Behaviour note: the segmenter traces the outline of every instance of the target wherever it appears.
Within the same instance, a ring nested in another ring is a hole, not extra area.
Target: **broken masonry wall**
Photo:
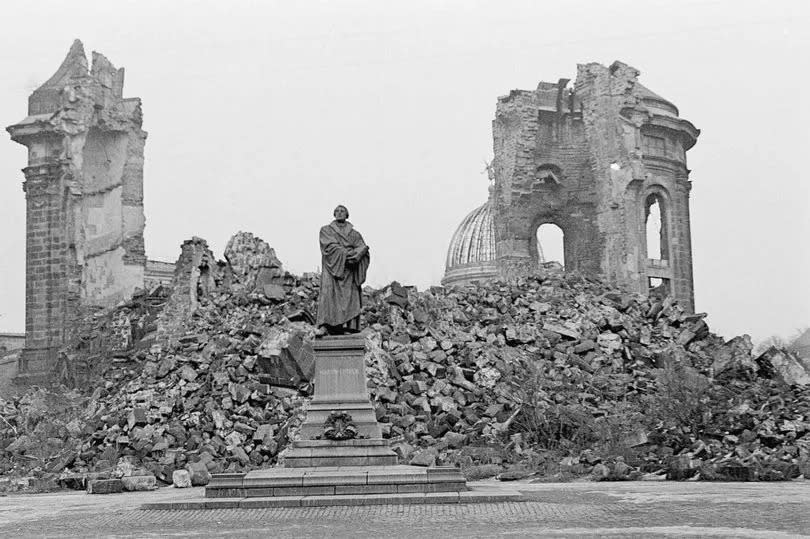
[[[26,348],[20,360],[20,374],[47,377],[54,366],[56,350],[64,341],[81,308],[87,306],[110,306],[128,297],[144,284],[145,257],[143,235],[145,220],[143,212],[143,150],[146,133],[141,129],[142,117],[139,100],[122,98],[124,71],[115,67],[102,55],[93,52],[90,70],[81,42],[76,40],[56,73],[30,96],[28,116],[19,123],[7,128],[13,140],[28,147],[29,159],[24,187],[27,200],[26,311]]]
[[[503,278],[535,271],[538,267],[537,228],[549,222],[560,227],[564,234],[564,255],[567,269],[595,273],[599,271],[598,231],[595,224],[593,181],[588,158],[587,143],[575,97],[566,87],[566,80],[555,84],[541,82],[535,92],[513,91],[508,97],[500,98],[493,128],[495,159],[495,187],[493,191],[499,272]]]
[[[533,92],[514,90],[508,95],[498,99],[495,119],[493,123],[493,166],[495,181],[492,192],[496,247],[499,275],[507,278],[515,274],[524,273],[530,269],[532,264],[528,246],[522,237],[520,225],[510,218],[514,209],[518,209],[523,202],[515,193],[531,174],[532,170],[534,147],[534,135],[537,129],[537,118]]]
[[[542,83],[537,88],[539,128],[537,132],[533,174],[524,190],[531,195],[530,209],[531,213],[527,239],[532,260],[536,262],[538,258],[536,233],[539,227],[547,222],[556,225],[563,231],[565,268],[571,271],[582,271],[593,274],[599,273],[599,232],[596,226],[595,211],[594,182],[588,157],[588,149],[579,101],[567,86],[567,80],[563,79],[556,84]]]
[[[222,279],[221,271],[215,257],[209,248],[206,241],[201,238],[195,237],[181,244],[181,253],[175,265],[174,274],[171,287],[172,292],[160,316],[158,324],[158,339],[162,342],[168,343],[182,336],[191,317],[197,309],[201,296],[207,296],[216,289],[218,281]]]
[[[162,261],[147,260],[146,264],[144,280],[144,289],[150,291],[160,286],[170,287],[172,283],[176,264]]]
[[[678,117],[677,107],[638,83],[639,71],[618,61],[608,67],[595,63],[580,65],[572,91],[566,78],[554,83],[540,82],[535,92],[516,90],[498,100],[493,132],[495,184],[491,195],[496,236],[498,273],[503,279],[536,271],[538,267],[537,229],[548,222],[563,230],[565,268],[600,276],[629,290],[646,294],[653,288],[652,279],[662,279],[671,294],[689,310],[694,311],[688,174],[685,152],[695,144],[699,131],[689,122]],[[661,200],[663,256],[647,252],[647,200],[651,195]]]
[[[224,255],[232,282],[230,287],[234,290],[248,292],[258,291],[264,293],[269,297],[283,295],[285,291],[279,290],[284,283],[285,273],[281,262],[277,257],[274,249],[262,239],[253,235],[252,233],[240,231],[231,238],[225,248]]]
[[[588,143],[588,153],[596,197],[596,223],[601,236],[601,249],[600,271],[610,282],[625,283],[629,274],[634,272],[638,255],[636,234],[628,238],[626,221],[628,212],[633,212],[625,196],[627,187],[632,180],[632,169],[626,165],[630,162],[630,151],[625,143],[624,119],[619,112],[626,106],[633,106],[633,97],[627,92],[635,82],[638,72],[627,66],[617,70],[593,63],[579,66],[575,89],[582,102],[583,125]]]
[[[142,202],[142,188],[127,200],[124,196],[124,172],[131,140],[139,138],[120,132],[106,132],[94,127],[88,132],[83,148],[83,157],[81,169],[83,181],[79,225],[75,231],[77,235],[77,255],[83,267],[81,298],[83,303],[104,306],[111,306],[130,296],[135,289],[143,286],[145,263],[143,252],[143,231],[145,223]],[[127,239],[130,247],[135,249],[135,255],[128,258]],[[130,180],[129,191],[134,191]],[[133,206],[132,201],[141,204]]]
[[[618,61],[607,67],[597,64],[579,65],[576,90],[583,103],[583,114],[598,196],[598,226],[605,239],[601,267],[606,278],[631,290],[646,293],[651,289],[649,278],[664,279],[671,293],[690,311],[694,311],[691,246],[688,199],[690,186],[684,153],[694,144],[699,131],[688,122],[678,117],[676,107],[647,89],[638,82],[639,71]],[[658,197],[662,206],[663,252],[660,261],[657,253],[648,252],[646,229],[647,199],[652,195]],[[647,143],[652,134],[661,147]]]

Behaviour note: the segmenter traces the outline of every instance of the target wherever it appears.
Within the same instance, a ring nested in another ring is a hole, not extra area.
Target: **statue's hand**
[[[354,264],[364,257],[368,251],[368,247],[363,246],[355,249],[351,249],[347,257],[347,262]]]

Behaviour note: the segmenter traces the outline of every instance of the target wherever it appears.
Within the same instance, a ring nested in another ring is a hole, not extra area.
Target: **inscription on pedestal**
[[[368,466],[396,464],[397,458],[382,435],[367,389],[364,363],[365,339],[360,335],[329,336],[316,340],[313,347],[315,354],[315,394],[307,409],[307,416],[300,432],[301,439],[294,441],[285,459],[286,467],[339,466]],[[355,440],[328,440],[324,435],[330,414],[343,412],[351,416],[353,425],[357,432]]]

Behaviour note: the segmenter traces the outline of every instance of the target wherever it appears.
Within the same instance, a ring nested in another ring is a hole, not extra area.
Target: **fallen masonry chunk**
[[[589,351],[593,350],[597,347],[595,342],[591,340],[586,340],[574,346],[574,352],[578,354],[582,354]]]
[[[385,294],[385,300],[389,303],[404,308],[408,305],[408,297],[407,290],[396,281],[393,281],[389,286]]]
[[[185,380],[191,382],[197,378],[197,374],[194,368],[188,365],[184,365],[180,371],[180,377]]]
[[[207,485],[211,478],[211,474],[204,462],[195,462],[187,465],[186,470],[188,471],[190,478],[190,482],[192,486],[202,486]]]
[[[286,293],[283,287],[279,285],[275,284],[265,284],[263,287],[263,292],[265,297],[273,301],[279,302],[283,301],[286,297]]]
[[[409,465],[429,467],[436,465],[436,458],[438,455],[438,451],[433,447],[421,450],[414,454],[410,461]]]
[[[172,474],[172,482],[175,488],[187,488],[192,486],[190,474],[187,470],[175,470]]]
[[[611,353],[622,349],[622,340],[619,335],[611,332],[607,332],[600,334],[597,338],[597,343],[599,347],[607,353]]]
[[[97,479],[88,481],[87,486],[87,494],[104,494],[119,493],[123,491],[123,482],[119,479]]]
[[[544,330],[553,332],[565,337],[575,340],[579,340],[580,336],[579,332],[571,328],[558,324],[547,322],[542,326]]]

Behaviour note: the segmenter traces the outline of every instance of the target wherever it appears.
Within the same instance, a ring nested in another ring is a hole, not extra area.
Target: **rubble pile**
[[[747,336],[725,341],[710,333],[702,314],[687,314],[675,302],[620,292],[592,278],[550,270],[530,278],[457,289],[432,288],[422,292],[394,283],[382,290],[365,289],[364,309],[370,394],[383,430],[402,462],[488,467],[511,479],[531,472],[589,474],[597,479],[651,477],[766,480],[787,479],[810,473],[810,396],[800,362],[776,349],[753,359]],[[65,353],[62,381],[79,388],[71,391],[35,389],[17,398],[0,402],[0,474],[36,477],[83,488],[89,479],[111,481],[92,488],[121,490],[117,478],[156,478],[163,483],[204,484],[212,473],[266,467],[279,462],[302,421],[305,405],[312,392],[314,319],[318,288],[317,276],[291,276],[264,240],[239,232],[227,245],[224,262],[217,261],[201,238],[184,242],[171,288],[137,294],[133,300],[112,310],[88,314]],[[153,485],[152,481],[128,479],[126,485]]]
[[[466,465],[481,459],[481,452],[471,451],[470,446],[505,445],[515,458],[552,470],[591,473],[602,478],[628,478],[656,472],[672,478],[702,477],[709,479],[789,479],[807,471],[810,442],[810,392],[766,353],[754,360],[747,335],[727,342],[710,333],[703,314],[687,314],[674,302],[618,292],[600,282],[577,275],[552,272],[535,278],[448,291],[440,289],[410,294],[395,284],[379,295],[366,315],[376,334],[369,362],[379,419],[389,424],[391,440],[401,456]]]

